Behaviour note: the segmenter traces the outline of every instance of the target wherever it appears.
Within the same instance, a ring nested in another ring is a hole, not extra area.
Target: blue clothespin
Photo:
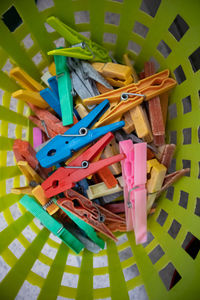
[[[41,221],[41,223],[55,235],[61,239],[65,244],[78,254],[84,247],[84,245],[75,237],[60,223],[45,211],[42,207],[42,206],[37,203],[34,199],[34,198],[27,195],[25,195],[20,199],[20,203],[31,213],[37,218]]]
[[[52,76],[52,77],[48,79],[48,82],[50,87],[54,93],[58,98],[59,100],[59,97],[58,84],[56,76]]]
[[[54,110],[61,118],[62,116],[61,111],[59,98],[50,88],[46,88],[46,89],[40,91],[40,95]]]
[[[124,121],[117,122],[115,123],[94,129],[90,129],[99,119],[105,112],[109,107],[109,102],[106,98],[105,100],[93,109],[90,113],[77,123],[69,129],[62,135],[58,135],[54,137],[51,141],[38,152],[37,152],[36,156],[42,167],[50,167],[58,163],[66,160],[72,156],[74,151],[75,152],[99,138],[109,132],[115,131],[120,129],[125,125]]]

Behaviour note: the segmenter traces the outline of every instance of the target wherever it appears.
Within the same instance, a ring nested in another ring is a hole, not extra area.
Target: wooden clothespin
[[[115,136],[105,148],[102,154],[102,158],[108,158],[112,156],[117,155],[119,152],[119,148],[117,142],[116,144]],[[121,174],[121,165],[120,163],[117,163],[110,165],[109,168],[114,175],[118,175]]]
[[[14,67],[16,68],[11,69],[10,73],[10,77],[14,78],[19,85],[26,90],[32,91],[34,92],[38,92],[43,89],[44,89],[44,87],[30,76],[23,70],[19,67]]]
[[[147,213],[149,213],[154,202],[156,198],[156,195],[162,187],[165,176],[167,169],[164,165],[160,164],[157,159],[147,160],[147,179],[148,177],[147,184],[147,190],[148,194],[147,203]]]
[[[115,187],[111,188],[107,188],[107,187],[104,182],[103,182],[92,185],[89,185],[87,192],[88,197],[90,200],[98,198],[122,191],[122,188],[121,188],[118,183]]]
[[[165,142],[165,128],[161,106],[160,99],[158,95],[150,100],[148,104],[149,106],[149,113],[151,125],[152,130],[154,139],[154,144],[160,146],[158,145],[163,145]],[[145,77],[151,76],[151,75],[155,74],[155,67],[153,62],[146,62],[144,66]]]
[[[116,87],[122,87],[127,85],[133,82],[133,79],[131,75],[132,71],[130,67],[128,66],[123,65],[115,63],[110,62],[103,64],[105,63],[103,63],[96,62],[91,65],[111,84],[111,86]]]

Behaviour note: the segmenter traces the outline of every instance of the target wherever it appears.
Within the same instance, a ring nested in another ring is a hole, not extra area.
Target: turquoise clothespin
[[[104,249],[105,245],[105,241],[100,238],[99,238],[94,229],[94,228],[79,218],[72,213],[65,209],[59,205],[57,204],[57,200],[54,198],[53,197],[53,202],[58,205],[73,221],[75,223],[83,230],[84,230],[88,237],[102,249]]]
[[[75,237],[60,223],[45,211],[42,207],[42,206],[37,203],[34,199],[34,198],[27,195],[25,195],[20,199],[20,203],[31,213],[37,218],[41,221],[41,223],[55,235],[61,239],[65,244],[78,254],[84,247],[84,245]]]
[[[112,61],[111,57],[109,55],[108,50],[87,38],[71,28],[62,22],[57,18],[53,16],[50,17],[46,19],[47,23],[51,26],[72,45],[74,45],[74,47],[70,48],[59,49],[53,50],[48,52],[48,55],[60,55],[72,57],[82,59],[103,62],[107,62]]]
[[[70,75],[69,71],[67,66],[66,57],[62,56],[54,56],[57,78],[58,85],[58,89],[60,101],[60,105],[62,116],[62,120],[63,126],[67,126],[68,125],[73,124],[73,97],[71,92],[72,90]]]

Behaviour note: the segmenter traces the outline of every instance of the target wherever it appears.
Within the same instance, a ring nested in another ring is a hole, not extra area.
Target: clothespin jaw
[[[58,84],[58,89],[60,101],[60,105],[62,114],[62,121],[64,126],[69,125],[73,123],[73,100],[71,82],[70,75],[67,67],[66,58],[62,56],[56,56],[54,57],[56,68],[56,72]]]
[[[76,238],[66,229],[65,230],[64,226],[47,213],[34,199],[34,198],[27,195],[25,195],[20,199],[20,203],[31,213],[42,222],[43,225],[48,229],[55,235],[61,239],[65,244],[78,254],[84,247],[82,243]]]
[[[37,106],[37,107],[44,108],[48,108],[49,106],[47,102],[41,97],[39,93],[34,91],[28,90],[18,90],[13,93],[12,92],[12,97],[14,97],[15,98]]]
[[[125,126],[123,121],[118,122],[99,128],[88,130],[93,126],[95,122],[105,111],[108,108],[109,104],[108,100],[104,100],[101,104],[97,106],[85,117],[69,129],[62,135],[58,135],[55,137],[44,147],[35,155],[42,166],[47,167],[51,166],[68,159],[70,157],[71,157],[74,151],[77,151],[108,132],[117,130]]]
[[[147,213],[149,213],[154,202],[155,201],[157,192],[161,189],[166,174],[167,168],[163,165],[158,162],[157,159],[153,159],[148,161],[147,162],[147,173],[149,178],[147,181],[147,189],[148,193],[147,206]]]
[[[9,75],[17,81],[15,82],[18,82],[22,88],[32,91],[37,92],[43,89],[44,89],[44,87],[30,76],[23,70],[19,67],[12,68]]]
[[[61,167],[57,170],[49,177],[42,184],[42,188],[44,189],[46,197],[50,197],[58,194],[66,190],[75,186],[75,183],[89,176],[90,175],[95,173],[101,169],[118,161],[125,158],[123,154],[119,154],[115,156],[95,162],[91,162],[94,158],[105,146],[109,141],[113,134],[109,133],[103,137],[95,144],[88,149],[78,157],[74,160],[66,167]]]
[[[74,45],[79,44],[80,46],[65,49],[64,48],[62,52],[61,49],[58,49],[53,52],[52,51],[48,52],[49,55],[53,54],[54,55],[58,54],[59,55],[65,55],[70,57],[70,52],[73,58],[74,57],[89,60],[107,62],[107,61],[111,61],[111,59],[107,50],[101,46],[85,37],[62,22],[57,18],[53,16],[50,17],[46,19],[47,23],[51,26],[67,41],[72,45]],[[75,50],[72,49],[74,48]]]
[[[146,182],[146,167],[147,147],[146,143],[133,144],[131,140],[126,140],[119,143],[120,153],[124,153],[127,157],[121,162],[122,166],[122,174],[124,181],[124,197],[125,207],[126,223],[127,231],[134,230],[135,232],[136,244],[145,242],[147,238],[147,225],[146,202],[146,190],[145,186]]]

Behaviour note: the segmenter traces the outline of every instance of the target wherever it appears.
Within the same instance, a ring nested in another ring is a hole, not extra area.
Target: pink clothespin
[[[36,148],[42,144],[43,143],[42,136],[42,131],[39,129],[41,128],[35,127],[33,129],[33,147]]]
[[[135,234],[136,244],[142,243],[146,242],[147,238],[147,211],[146,202],[147,192],[145,186],[147,178],[147,172],[146,168],[147,163],[146,159],[147,155],[147,143],[141,143],[135,144],[130,140],[125,140],[119,142],[120,153],[124,153],[127,157],[121,161],[122,167],[122,174],[124,181],[124,192],[125,210],[127,231],[134,230]]]

